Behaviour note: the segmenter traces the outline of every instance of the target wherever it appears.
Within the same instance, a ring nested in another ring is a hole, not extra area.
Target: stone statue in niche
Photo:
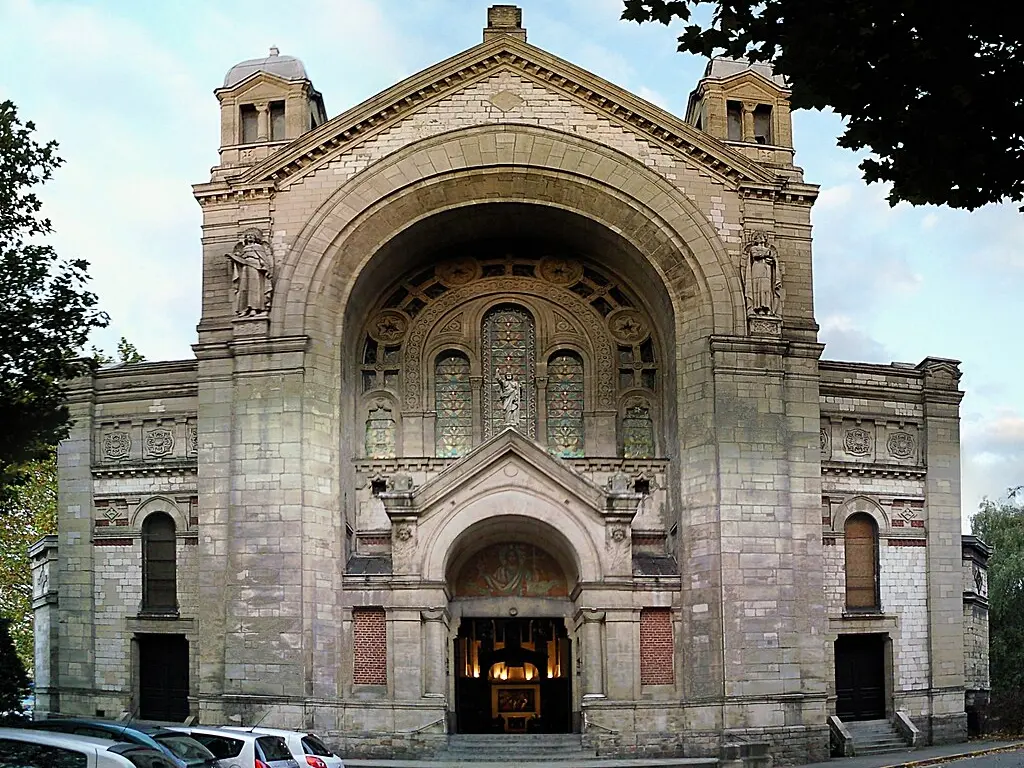
[[[495,384],[499,392],[500,407],[504,414],[504,426],[518,427],[520,422],[520,411],[522,395],[522,384],[511,374],[507,374],[504,380],[499,376],[495,376]]]
[[[237,316],[244,317],[264,315],[269,311],[273,289],[273,270],[270,250],[259,229],[251,228],[242,232],[240,239],[231,252],[225,255],[232,263],[232,284],[234,292],[234,311]]]
[[[779,317],[781,312],[781,296],[782,286],[777,251],[766,232],[755,232],[749,238],[744,250],[744,261],[742,267],[743,285],[748,314],[754,316]]]

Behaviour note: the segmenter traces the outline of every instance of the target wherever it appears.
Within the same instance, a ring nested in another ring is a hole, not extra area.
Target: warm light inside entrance
[[[522,666],[508,666],[503,662],[498,662],[491,666],[488,676],[488,679],[492,681],[525,682],[531,681],[539,677],[539,672],[537,668],[534,664],[525,661]]]

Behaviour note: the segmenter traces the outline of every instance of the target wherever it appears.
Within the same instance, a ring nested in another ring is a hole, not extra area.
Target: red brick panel
[[[353,610],[354,663],[353,672],[353,684],[383,685],[387,684],[387,648],[385,611],[381,608],[359,608]]]
[[[646,608],[641,610],[640,619],[640,672],[642,685],[669,684],[674,683],[674,638],[670,610],[666,608]]]

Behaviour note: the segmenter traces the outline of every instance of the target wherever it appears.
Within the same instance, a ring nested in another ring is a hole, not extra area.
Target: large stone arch
[[[572,589],[572,580],[588,583],[599,582],[603,577],[601,551],[595,539],[594,525],[589,525],[565,506],[543,493],[512,487],[494,489],[490,492],[477,496],[442,516],[432,525],[425,527],[420,545],[420,572],[426,581],[439,583],[446,580],[453,562],[463,554],[465,544],[488,529],[508,524],[532,527],[537,537],[535,542],[552,554],[564,567]],[[499,514],[494,513],[497,507],[505,511]]]
[[[307,221],[281,269],[272,321],[277,333],[344,338],[343,319],[353,288],[379,250],[401,231],[439,212],[487,202],[528,202],[570,211],[603,226],[627,242],[650,263],[664,285],[693,283],[671,293],[677,336],[683,336],[682,322],[697,320],[706,333],[743,333],[745,324],[739,274],[712,225],[688,197],[642,163],[614,149],[577,136],[534,126],[503,124],[462,129],[417,142],[372,165],[341,186]],[[697,292],[695,304],[685,313],[677,298],[688,290]]]

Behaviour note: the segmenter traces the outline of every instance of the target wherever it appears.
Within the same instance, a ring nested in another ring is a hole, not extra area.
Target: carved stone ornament
[[[411,526],[407,524],[403,524],[398,526],[395,534],[399,541],[404,542],[408,542],[413,536],[413,531]]]
[[[550,283],[557,285],[569,285],[578,281],[583,275],[583,264],[577,260],[550,256],[542,258],[539,265],[540,277]]]
[[[413,488],[413,479],[409,474],[399,473],[392,476],[390,480],[390,490],[394,492],[410,492]]]
[[[374,340],[386,344],[396,344],[401,342],[405,335],[408,325],[407,317],[402,313],[396,310],[382,310],[368,328],[368,333]]]
[[[831,457],[831,436],[828,430],[824,428],[820,428],[820,454],[822,459],[827,459]]]
[[[128,432],[120,431],[106,432],[102,437],[102,449],[104,458],[112,460],[120,460],[128,457],[131,449],[131,437]]]
[[[751,336],[781,336],[782,322],[780,318],[753,316],[748,318],[748,331]]]
[[[186,425],[186,451],[187,455],[194,456],[198,454],[198,430],[196,425]]]
[[[908,432],[898,431],[889,435],[886,445],[889,455],[894,458],[901,459],[907,459],[914,456],[916,445],[916,441],[914,436]]]
[[[620,543],[626,539],[626,530],[624,526],[618,525],[616,526],[612,526],[609,531],[610,538],[615,542]]]
[[[650,332],[649,324],[643,315],[633,308],[621,308],[609,314],[608,323],[610,332],[617,341],[624,344],[633,344],[641,342],[649,336]]]
[[[622,472],[616,472],[609,477],[608,482],[608,490],[614,493],[627,493],[632,490],[631,483],[631,476]]]
[[[981,596],[986,596],[987,593],[984,575],[981,570],[977,565],[973,565],[973,578],[977,593]]]
[[[467,284],[477,279],[480,274],[480,265],[476,260],[470,257],[464,257],[447,261],[438,265],[435,272],[436,276],[445,284],[451,286],[459,286]]]
[[[440,330],[444,333],[448,333],[461,334],[463,331],[463,327],[464,317],[463,313],[459,313],[458,315],[447,322]]]
[[[273,290],[273,262],[270,247],[261,232],[255,228],[243,230],[233,250],[225,255],[230,261],[232,266],[232,284],[234,295],[234,314],[239,317],[249,317],[265,315],[270,309]]]
[[[174,446],[174,435],[169,429],[163,428],[156,428],[146,432],[144,444],[147,456],[159,458],[167,456],[172,454]]]
[[[781,317],[782,291],[781,271],[776,247],[772,243],[768,232],[756,231],[746,234],[741,271],[747,311],[749,317]]]
[[[521,97],[511,91],[503,90],[490,97],[489,101],[497,108],[503,112],[509,112],[519,107],[526,102]]]
[[[847,453],[856,456],[865,456],[871,454],[871,433],[861,428],[853,428],[846,431],[844,437],[844,447]]]

